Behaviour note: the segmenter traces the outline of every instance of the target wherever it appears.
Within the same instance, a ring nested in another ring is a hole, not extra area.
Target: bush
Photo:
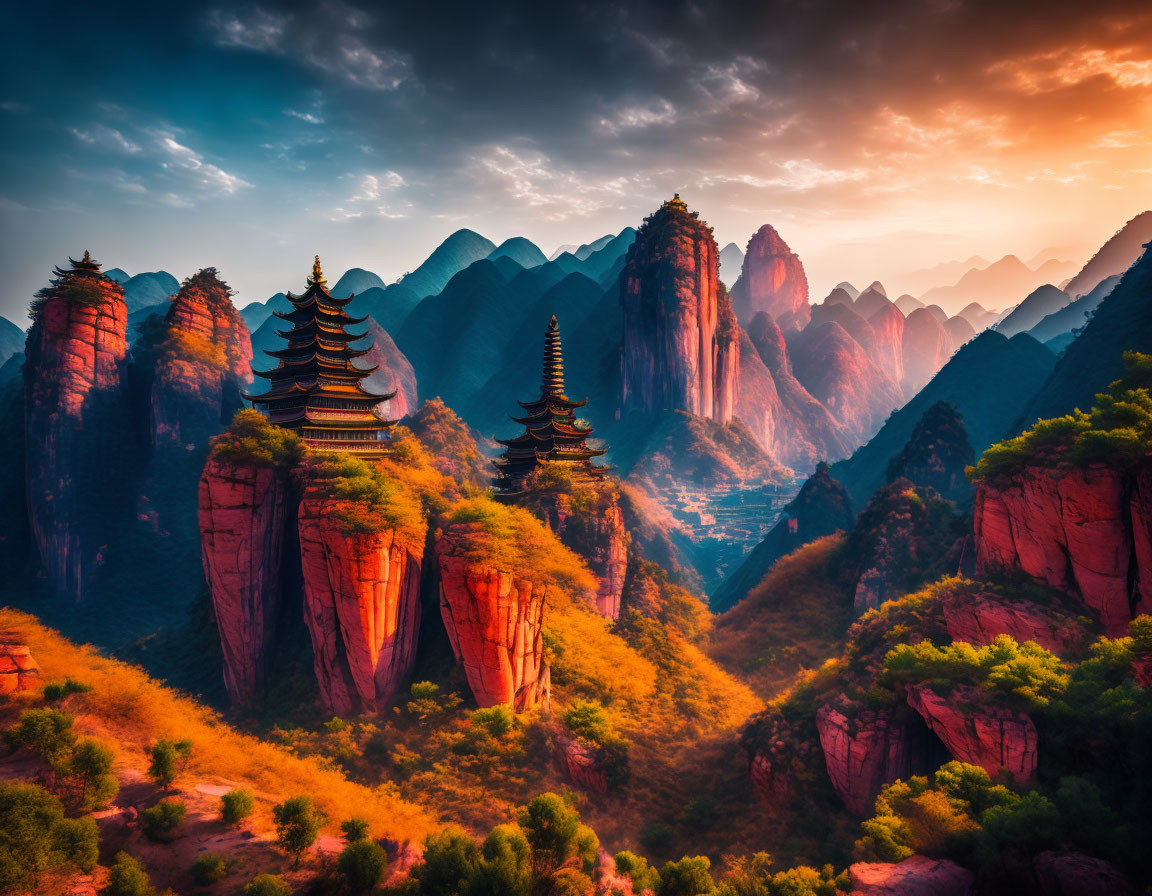
[[[654,891],[659,881],[659,874],[656,869],[652,868],[646,858],[627,851],[623,851],[616,854],[614,861],[617,874],[628,876],[633,883],[633,892],[638,894],[647,889]]]
[[[295,796],[274,807],[273,814],[277,831],[277,843],[293,858],[293,868],[298,865],[301,856],[315,841],[327,818],[326,814],[314,806],[312,800],[306,796]]]
[[[172,839],[171,835],[178,827],[185,817],[186,808],[183,802],[177,799],[167,799],[140,813],[139,820],[141,829],[149,839],[162,842]]]
[[[54,770],[63,767],[70,757],[75,741],[75,735],[72,729],[73,717],[57,710],[48,708],[22,711],[18,724],[5,733],[5,738],[13,748],[25,747],[35,750]]]
[[[492,737],[501,737],[511,732],[515,724],[515,716],[509,707],[502,705],[478,709],[471,714],[470,721],[472,725],[485,729]]]
[[[147,874],[138,860],[122,850],[116,855],[110,870],[109,881],[105,889],[101,891],[101,896],[155,896],[155,891]]]
[[[298,434],[288,429],[274,425],[259,411],[245,408],[237,411],[229,428],[212,440],[212,456],[221,460],[239,464],[288,468],[296,466],[308,451]]]
[[[1129,624],[1129,635],[1132,640],[1133,650],[1138,653],[1152,653],[1152,615],[1145,614],[1136,617]]]
[[[192,750],[192,743],[189,739],[176,742],[161,739],[156,742],[151,751],[151,761],[148,771],[149,776],[163,789],[167,790],[186,766]]]
[[[254,807],[254,798],[252,793],[245,789],[234,789],[221,796],[221,817],[226,825],[235,826],[241,821],[251,815]]]
[[[819,870],[806,866],[801,866],[773,873],[771,869],[772,859],[768,854],[761,852],[750,857],[732,858],[732,870],[726,875],[717,891],[717,896],[835,896],[839,893],[851,891],[851,883],[847,871],[837,874],[830,864]]]
[[[66,820],[60,800],[39,786],[28,784],[0,783],[0,890],[16,887],[40,871],[71,865],[88,872],[96,865],[98,836],[95,822],[90,818]]]
[[[449,824],[442,831],[427,835],[423,861],[413,868],[411,874],[419,882],[421,894],[432,896],[450,896],[460,891],[462,882],[470,880],[479,865],[480,853],[473,838],[463,829]]]
[[[195,860],[190,871],[192,877],[199,885],[208,885],[224,878],[228,874],[229,864],[225,857],[211,853],[201,853]]]
[[[599,842],[592,830],[581,824],[578,814],[558,794],[546,793],[534,798],[521,812],[518,821],[532,850],[534,867],[537,875],[545,878],[574,859],[578,860],[584,871],[589,872],[594,868]]]
[[[76,745],[69,763],[69,782],[77,789],[76,800],[79,807],[86,809],[98,808],[107,805],[119,790],[119,784],[112,772],[114,754],[110,748],[93,739],[85,739]]]
[[[352,817],[342,822],[340,828],[348,842],[352,843],[368,839],[369,829],[369,824],[366,820],[356,817]]]
[[[409,714],[422,721],[454,710],[460,704],[461,700],[456,694],[441,695],[439,686],[432,681],[413,682],[410,688],[410,695],[411,699],[406,705],[406,709]]]
[[[366,839],[359,839],[346,846],[338,857],[337,866],[340,873],[345,877],[352,892],[359,893],[370,891],[379,881],[387,864],[387,857],[383,848],[378,844]]]
[[[262,873],[255,878],[242,889],[241,896],[292,896],[292,891],[289,885],[278,876],[272,874]]]
[[[709,872],[710,860],[703,856],[690,857],[686,856],[675,862],[668,861],[660,871],[660,879],[656,889],[657,896],[697,896],[713,893],[716,885]]]
[[[70,677],[66,677],[62,682],[51,682],[45,685],[43,693],[44,700],[49,703],[57,702],[73,694],[87,693],[92,690],[91,686],[78,681]]]

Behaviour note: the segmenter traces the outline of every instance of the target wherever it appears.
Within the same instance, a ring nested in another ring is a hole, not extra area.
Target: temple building
[[[498,490],[506,495],[522,491],[525,479],[540,466],[551,463],[562,464],[573,477],[586,480],[602,480],[607,469],[593,464],[591,459],[607,453],[604,449],[587,447],[586,442],[593,429],[575,418],[575,410],[586,405],[586,401],[571,401],[564,395],[564,377],[561,339],[556,317],[552,316],[546,331],[542,381],[540,398],[531,402],[519,402],[527,416],[511,418],[525,427],[525,431],[514,439],[496,440],[506,447],[502,455],[495,460],[497,475],[493,482]]]
[[[271,383],[267,392],[243,396],[262,408],[272,423],[297,431],[309,448],[367,453],[381,451],[380,434],[395,423],[381,416],[376,407],[396,394],[376,394],[365,390],[360,382],[378,368],[361,369],[352,362],[372,349],[352,349],[349,344],[363,338],[366,333],[348,333],[346,327],[364,322],[367,317],[353,318],[343,309],[352,299],[331,296],[317,255],[305,292],[299,296],[287,294],[294,308],[288,313],[274,312],[275,316],[291,324],[291,329],[276,332],[287,340],[287,347],[266,353],[279,361],[274,370],[253,372]]]

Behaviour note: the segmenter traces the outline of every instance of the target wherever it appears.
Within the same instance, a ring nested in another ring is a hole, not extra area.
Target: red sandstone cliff
[[[738,388],[739,340],[726,292],[720,288],[717,273],[717,247],[710,229],[676,197],[646,219],[628,253],[619,283],[623,316],[622,371],[622,407],[644,411],[681,410],[724,423],[731,418]]]
[[[852,885],[852,892],[858,896],[971,896],[975,891],[975,875],[969,870],[947,859],[934,859],[919,855],[914,855],[898,863],[857,863],[850,866],[849,875]]]
[[[14,636],[0,632],[0,695],[8,695],[30,690],[41,685],[41,675],[40,670],[27,645],[22,643]]]
[[[1018,642],[1033,641],[1052,652],[1064,656],[1078,653],[1087,643],[1088,631],[1069,614],[1029,601],[1004,598],[992,594],[949,593],[942,599],[941,607],[949,635],[954,641],[961,641],[979,646],[991,644],[998,634],[1008,634]]]
[[[875,338],[876,351],[874,358],[879,366],[898,384],[902,383],[904,377],[903,340],[905,317],[894,304],[887,303],[867,319]]]
[[[482,708],[505,703],[518,711],[531,708],[547,698],[549,683],[548,667],[543,662],[542,626],[546,588],[511,573],[499,570],[463,555],[461,546],[474,532],[474,524],[454,524],[437,537],[435,548],[440,580],[440,601],[441,613],[457,660],[462,664],[473,695]]]
[[[1077,596],[1097,615],[1110,637],[1123,636],[1132,617],[1152,609],[1152,471],[1145,469],[1132,474],[1096,464],[1087,468],[1068,466],[1030,466],[1007,481],[981,484],[976,496],[975,525],[978,575],[999,569],[1017,569],[1038,580]]]
[[[413,367],[405,355],[401,352],[385,329],[370,318],[362,324],[355,327],[356,332],[366,327],[366,337],[372,341],[373,347],[357,364],[365,369],[377,365],[377,370],[365,380],[364,386],[371,391],[387,393],[395,391],[395,395],[387,404],[385,412],[389,419],[398,420],[417,411],[417,382]]]
[[[99,559],[97,534],[85,534],[84,518],[101,511],[78,494],[80,478],[99,476],[115,447],[110,443],[117,431],[116,412],[121,403],[121,367],[126,354],[126,309],[121,286],[99,272],[99,265],[86,255],[67,270],[57,269],[51,285],[39,293],[32,307],[33,323],[27,337],[24,371],[26,444],[37,449],[26,452],[26,490],[31,529],[43,569],[55,590],[78,599],[82,596],[84,578]]]
[[[305,486],[299,509],[298,524],[304,585],[304,618],[310,633],[314,657],[314,670],[326,708],[339,716],[379,711],[405,681],[414,663],[420,617],[420,586],[423,539],[404,539],[393,529],[377,532],[346,532],[339,515],[340,502],[327,498],[313,486]]]
[[[816,713],[816,724],[828,774],[834,789],[848,810],[857,816],[866,817],[872,814],[875,800],[883,786],[920,770],[913,761],[914,746],[908,723],[907,710],[859,710],[851,719],[842,712],[843,706],[823,705]]]
[[[205,268],[189,278],[174,297],[165,317],[164,340],[155,347],[156,360],[151,395],[152,436],[154,445],[168,443],[184,446],[201,442],[219,430],[240,404],[240,388],[251,380],[252,347],[247,326],[231,301],[231,292],[213,268]]]
[[[1030,781],[1035,771],[1037,759],[1037,730],[1030,716],[1007,708],[981,704],[978,692],[971,687],[955,686],[946,697],[936,693],[928,682],[908,688],[908,704],[921,715],[931,731],[936,734],[954,758],[962,762],[979,766],[993,776],[1002,768],[1006,768],[1017,782],[1023,784]]]
[[[811,316],[808,283],[801,260],[788,246],[771,225],[765,224],[749,240],[743,262],[741,276],[733,288],[732,295],[733,308],[740,323],[748,324],[758,312],[764,312],[771,316],[786,330],[800,330],[806,326]]]
[[[593,749],[583,744],[576,738],[566,732],[557,730],[552,734],[553,750],[553,762],[557,769],[568,781],[585,790],[599,794],[607,794],[608,786],[607,771],[600,762]]]
[[[290,484],[286,473],[274,467],[241,465],[210,457],[199,482],[199,518],[204,566],[224,656],[224,680],[232,704],[252,703],[263,691],[268,659],[277,634],[277,625],[282,607],[281,560],[292,500]]]

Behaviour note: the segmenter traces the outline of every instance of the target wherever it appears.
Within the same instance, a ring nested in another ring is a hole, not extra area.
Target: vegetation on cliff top
[[[1064,416],[1040,421],[1019,436],[996,443],[986,450],[975,467],[967,468],[972,481],[984,482],[1007,478],[1031,464],[1048,465],[1064,463],[1080,465],[1102,462],[1123,468],[1147,462],[1152,453],[1152,355],[1128,351],[1124,353],[1124,377],[1110,384],[1107,391],[1096,395],[1094,407],[1087,413],[1077,410]]]
[[[293,431],[274,425],[261,413],[252,409],[242,409],[237,411],[230,426],[211,441],[211,456],[219,460],[240,465],[248,465],[288,469],[295,466],[305,456],[307,449],[300,437]]]
[[[62,298],[69,306],[78,306],[97,307],[116,297],[122,297],[123,291],[119,284],[106,278],[100,279],[89,277],[62,276],[52,280],[50,285],[37,291],[29,307],[29,317],[34,323],[41,317],[46,306],[55,298]]]

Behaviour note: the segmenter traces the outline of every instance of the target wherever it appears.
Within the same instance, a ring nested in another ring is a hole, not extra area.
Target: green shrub
[[[369,834],[369,823],[362,818],[352,817],[342,822],[340,826],[346,840],[350,843],[366,840]]]
[[[278,876],[266,873],[262,873],[255,878],[242,889],[241,896],[292,896],[291,887]]]
[[[66,819],[61,801],[38,785],[0,782],[0,891],[18,886],[27,881],[37,872],[70,865],[89,872],[96,864],[98,835],[95,823],[91,818]]]
[[[429,681],[413,682],[410,688],[410,695],[411,699],[406,705],[406,709],[409,714],[421,721],[452,711],[460,704],[461,700],[456,694],[441,695],[439,685]]]
[[[511,732],[515,724],[515,716],[509,707],[502,705],[478,709],[472,712],[470,719],[471,725],[485,729],[492,737],[501,737]]]
[[[671,827],[661,822],[651,822],[643,827],[639,834],[640,843],[651,852],[662,852],[670,845],[673,835]]]
[[[1131,637],[1133,650],[1139,653],[1152,653],[1152,615],[1145,614],[1136,617],[1129,624],[1129,636]]]
[[[112,772],[114,754],[110,748],[93,739],[85,739],[77,744],[73,751],[69,764],[69,782],[77,791],[77,806],[86,809],[98,808],[107,805],[119,790],[119,784]]]
[[[43,693],[44,700],[49,703],[57,702],[70,695],[90,692],[93,687],[67,676],[63,681],[51,682],[45,685]]]
[[[617,874],[628,876],[633,883],[633,892],[638,894],[647,888],[654,891],[659,881],[659,872],[650,866],[646,858],[627,851],[621,851],[614,856],[615,867]]]
[[[225,857],[211,853],[201,853],[195,860],[190,870],[191,875],[195,882],[201,885],[208,885],[222,879],[228,874],[229,864]]]
[[[343,849],[337,860],[337,868],[345,878],[352,893],[363,893],[371,890],[379,881],[387,864],[387,857],[383,848],[378,844],[366,839],[357,839]]]
[[[221,816],[224,823],[230,826],[235,826],[244,819],[251,815],[254,807],[254,797],[250,791],[243,789],[234,789],[221,796]]]
[[[421,894],[449,896],[458,892],[463,882],[468,881],[476,871],[480,860],[480,852],[473,838],[463,829],[453,825],[449,825],[440,831],[427,836],[423,860],[413,868],[411,874],[419,882]]]
[[[172,839],[172,834],[179,826],[186,814],[186,808],[184,803],[177,799],[167,799],[161,801],[152,807],[140,813],[139,820],[141,829],[149,839],[162,842]]]
[[[151,751],[151,759],[148,774],[162,789],[167,790],[186,766],[193,746],[191,740],[182,740],[175,743],[162,738],[156,742]]]
[[[585,873],[594,868],[599,842],[592,830],[581,824],[579,816],[560,795],[546,792],[536,797],[521,811],[518,821],[532,850],[534,868],[538,877],[546,877],[573,860],[578,860]]]
[[[715,883],[709,872],[711,865],[710,860],[703,856],[689,857],[685,856],[679,860],[667,862],[660,871],[660,878],[656,890],[657,896],[696,896],[713,893],[715,889]]]
[[[156,892],[148,876],[140,862],[126,852],[121,851],[116,855],[110,870],[109,881],[105,889],[101,891],[101,896],[155,896]]]
[[[298,865],[301,856],[315,841],[327,818],[326,814],[314,805],[308,796],[295,796],[274,807],[273,812],[277,833],[277,843],[293,858],[293,868]]]
[[[13,748],[26,747],[39,753],[44,760],[55,769],[65,766],[75,744],[75,735],[72,728],[73,716],[54,709],[28,709],[22,712],[18,724],[4,734],[6,739]]]
[[[242,409],[237,411],[229,428],[212,440],[212,456],[221,460],[239,464],[288,468],[294,467],[307,454],[307,449],[298,434],[288,429],[274,425],[261,413],[253,409]]]

